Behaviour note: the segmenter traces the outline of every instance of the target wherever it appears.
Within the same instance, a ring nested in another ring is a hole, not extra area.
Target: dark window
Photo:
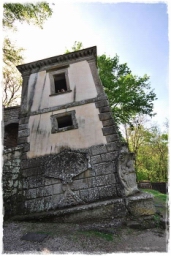
[[[67,91],[67,86],[66,82],[65,73],[60,73],[62,74],[54,75],[55,91],[55,93],[58,93]]]
[[[18,123],[13,123],[11,124],[10,124],[6,126],[5,125],[4,134],[4,146],[8,148],[16,147],[17,146],[18,130]]]
[[[71,126],[73,125],[72,118],[72,116],[70,115],[65,116],[59,117],[57,118],[58,128],[62,128],[66,127]]]
[[[68,112],[62,113],[61,113],[54,115],[51,116],[51,120],[52,128],[51,132],[53,133],[62,132],[74,129],[78,129],[78,125],[77,123],[75,114],[76,114],[75,110],[73,110]]]

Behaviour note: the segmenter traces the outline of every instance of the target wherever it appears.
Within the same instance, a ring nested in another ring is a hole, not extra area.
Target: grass
[[[107,234],[102,232],[96,231],[92,231],[94,230],[90,231],[81,231],[80,233],[84,234],[88,236],[92,236],[92,235],[103,238],[104,239],[108,241],[113,241],[113,234]]]
[[[153,195],[154,197],[154,204],[156,208],[156,210],[160,212],[163,216],[167,216],[165,215],[168,214],[168,204],[167,206],[168,195],[166,194],[160,193],[159,191],[151,189],[139,189],[143,192],[147,192]]]
[[[142,191],[147,192],[153,195],[154,195],[154,199],[156,199],[162,202],[162,203],[166,203],[167,201],[168,196],[165,194],[161,193],[158,191],[150,189],[141,189]]]

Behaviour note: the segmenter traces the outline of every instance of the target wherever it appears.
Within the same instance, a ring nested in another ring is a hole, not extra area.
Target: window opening
[[[16,147],[17,146],[18,132],[18,125],[19,127],[18,123],[13,123],[11,124],[10,124],[6,126],[5,125],[4,134],[4,146],[8,148]]]
[[[67,86],[66,82],[65,73],[60,73],[62,74],[54,75],[55,91],[55,93],[59,93],[67,91]]]
[[[57,114],[51,116],[52,131],[51,129],[51,131],[52,133],[63,132],[74,129],[78,129],[78,126],[76,118],[76,111],[74,110],[71,111]]]
[[[66,127],[71,126],[73,125],[72,116],[70,115],[65,116],[59,117],[57,118],[58,128],[62,128]]]

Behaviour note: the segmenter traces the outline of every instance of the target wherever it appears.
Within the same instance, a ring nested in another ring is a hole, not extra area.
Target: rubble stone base
[[[153,198],[150,194],[144,193],[138,193],[137,195],[119,199],[113,199],[105,201],[98,202],[85,205],[77,206],[70,208],[60,209],[60,210],[37,213],[26,215],[22,215],[13,217],[12,220],[49,220],[61,223],[62,222],[71,223],[88,222],[92,221],[92,222],[124,218],[130,214],[138,216],[147,216],[155,214],[155,209],[153,203]]]

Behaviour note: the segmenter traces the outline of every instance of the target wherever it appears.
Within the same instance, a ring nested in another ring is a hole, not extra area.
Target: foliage
[[[21,85],[22,81],[21,76],[19,72],[16,68],[16,65],[22,64],[23,60],[22,54],[23,50],[22,48],[18,48],[13,44],[11,42],[9,38],[5,38],[4,40],[3,51],[3,64],[4,62],[3,69],[3,103],[6,107],[10,106],[15,105],[20,102],[17,100],[20,99],[21,91]]]
[[[68,49],[66,49],[65,53],[70,53],[72,51],[77,51],[82,49],[83,47],[83,46],[82,42],[79,42],[75,41],[73,47],[72,45],[71,51]]]
[[[111,109],[116,122],[118,125],[122,123],[123,124],[130,123],[130,119],[136,115],[141,114],[148,115],[152,117],[154,115],[153,110],[153,101],[156,100],[156,95],[151,88],[149,82],[149,78],[146,74],[142,77],[139,77],[132,74],[132,72],[129,68],[126,63],[122,64],[119,63],[119,58],[117,55],[113,58],[108,57],[104,54],[97,57],[97,61],[99,73],[100,78],[104,87],[104,89],[108,97]],[[83,46],[81,42],[75,41],[71,51],[76,51],[82,49]],[[66,53],[71,52],[68,50],[66,50]]]
[[[22,4],[20,3],[5,3],[3,6],[3,27],[11,28],[15,29],[14,25],[15,21],[19,21],[21,23],[26,22],[29,24],[31,24],[39,26],[41,28],[44,21],[48,19],[52,14],[52,11],[48,3],[44,2],[39,2],[35,4],[29,3]]]
[[[126,139],[129,145],[130,150],[135,153],[135,167],[137,174],[138,180],[149,180],[154,182],[157,181],[168,181],[168,135],[167,131],[162,133],[157,126],[153,126],[149,128],[145,128],[142,117],[138,117],[133,119],[131,125],[127,125],[126,130]]]
[[[143,77],[139,77],[132,74],[132,72],[129,68],[126,63],[122,64],[119,63],[119,58],[117,55],[113,58],[108,57],[104,54],[98,57],[98,65],[100,78],[104,87],[106,93],[109,99],[109,101],[115,120],[117,124],[121,124],[129,123],[131,118],[137,114],[143,114],[147,115],[152,116],[154,115],[153,110],[153,101],[156,100],[156,95],[150,87],[149,81],[149,77],[145,74]]]
[[[16,67],[18,65],[23,63],[23,48],[19,48],[13,43],[11,41],[8,37],[4,38],[3,51],[3,105],[7,106],[17,105],[15,104],[20,103],[16,101],[20,98],[22,80],[21,76]],[[38,26],[42,28],[43,23],[46,19],[52,15],[52,11],[50,8],[48,3],[44,2],[40,2],[35,4],[27,3],[23,4],[17,3],[5,3],[3,6],[3,28],[6,30],[11,29],[16,31],[15,23],[17,21],[21,23],[25,22],[29,24],[33,24]]]

